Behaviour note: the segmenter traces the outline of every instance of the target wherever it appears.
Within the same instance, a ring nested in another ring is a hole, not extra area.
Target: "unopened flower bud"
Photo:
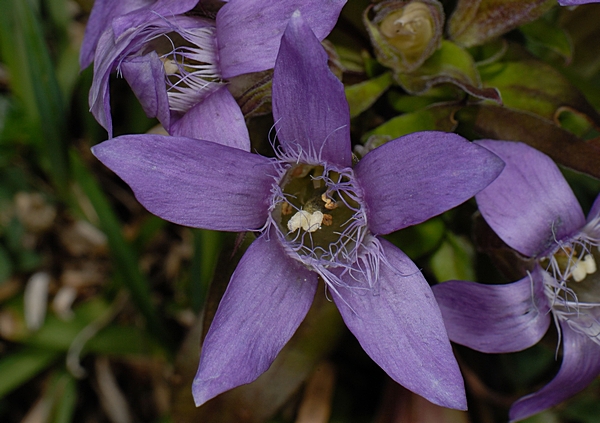
[[[379,27],[381,32],[391,45],[408,56],[415,55],[419,55],[427,46],[429,42],[434,36],[434,24],[431,11],[424,3],[418,2],[412,2],[402,9],[389,14],[381,23]]]
[[[364,15],[365,24],[369,32],[378,60],[398,72],[411,72],[420,66],[440,45],[444,18],[442,6],[437,0],[403,1],[394,0],[381,2],[377,5],[367,8]],[[370,19],[370,10],[374,11],[374,16]]]

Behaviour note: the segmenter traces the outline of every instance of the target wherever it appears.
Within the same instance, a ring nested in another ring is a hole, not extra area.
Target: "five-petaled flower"
[[[254,231],[260,234],[245,253],[233,275],[203,344],[198,372],[193,383],[193,395],[198,405],[229,389],[254,380],[267,369],[303,320],[315,296],[319,276],[323,279],[348,328],[353,332],[368,355],[400,384],[441,406],[466,409],[465,388],[431,289],[416,265],[399,249],[379,236],[420,222],[460,204],[488,185],[500,172],[504,164],[496,155],[454,134],[437,132],[415,133],[390,142],[368,153],[354,168],[351,150],[348,107],[342,83],[328,70],[326,52],[299,13],[295,13],[285,31],[273,73],[273,113],[279,145],[276,158],[268,158],[214,142],[178,137],[135,135],[119,137],[96,146],[93,153],[131,186],[140,202],[152,212],[168,220],[188,226],[227,231]],[[241,136],[234,123],[222,118],[208,139],[220,139]]]
[[[292,13],[299,9],[319,39],[323,39],[332,29],[346,0],[232,0],[227,3],[203,0],[96,0],[88,24],[80,56],[82,69],[94,61],[94,77],[89,96],[91,110],[98,122],[112,135],[112,123],[109,93],[109,75],[115,70],[127,80],[148,116],[157,118],[170,134],[198,138],[206,121],[212,119],[211,112],[203,102],[207,97],[214,95],[220,113],[228,112],[234,119],[243,120],[242,113],[226,86],[228,80],[244,74],[273,69],[282,34]],[[222,4],[216,15],[206,9],[216,3]],[[249,144],[235,145],[249,150]]]
[[[542,411],[563,401],[581,390],[600,374],[600,273],[596,271],[596,263],[600,257],[600,196],[596,199],[586,221],[581,207],[557,166],[544,154],[524,144],[514,142],[485,140],[477,142],[495,153],[505,161],[506,167],[496,180],[475,197],[485,220],[504,242],[524,256],[532,258],[535,264],[530,273],[521,280],[505,285],[487,285],[463,281],[451,281],[436,285],[433,289],[441,309],[451,340],[483,352],[496,353],[515,352],[536,344],[546,332],[553,318],[562,337],[562,364],[556,377],[540,390],[519,400],[511,406],[510,421],[517,421]]]

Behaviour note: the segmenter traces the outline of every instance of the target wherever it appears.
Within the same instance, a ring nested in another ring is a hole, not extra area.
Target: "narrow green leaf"
[[[93,206],[99,218],[101,229],[106,233],[111,253],[114,263],[114,268],[119,280],[131,294],[133,301],[145,318],[150,331],[162,341],[166,341],[168,337],[163,325],[153,305],[150,292],[150,285],[141,272],[138,265],[138,255],[124,239],[120,222],[94,177],[88,171],[77,155],[74,152],[71,156],[73,170],[75,178]]]
[[[190,284],[191,304],[194,311],[199,312],[204,305],[209,287],[216,267],[218,257],[223,245],[223,238],[222,233],[208,230],[194,230],[194,254],[191,266]]]
[[[51,350],[26,347],[7,355],[0,359],[0,389],[0,397],[2,397],[29,380],[47,367],[56,359],[60,356],[60,352]]]
[[[28,121],[31,140],[39,149],[40,157],[58,192],[66,195],[68,176],[68,162],[66,142],[65,108],[59,87],[57,83],[53,65],[45,41],[39,18],[29,1],[15,0],[3,0],[0,16],[0,45],[3,59],[11,76],[11,90],[23,104]]]
[[[76,405],[77,405],[77,383],[73,376],[66,372],[58,373],[53,382],[51,394],[53,398],[53,411],[51,419],[49,423],[72,423]]]

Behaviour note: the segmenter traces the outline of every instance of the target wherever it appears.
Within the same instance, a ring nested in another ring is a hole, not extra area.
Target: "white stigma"
[[[292,216],[289,220],[287,225],[290,232],[293,232],[301,228],[307,232],[314,232],[321,228],[322,221],[324,216],[322,212],[317,210],[313,214],[305,210],[300,210]]]

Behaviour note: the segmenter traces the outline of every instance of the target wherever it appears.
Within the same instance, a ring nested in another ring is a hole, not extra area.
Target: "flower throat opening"
[[[364,236],[366,228],[366,217],[353,182],[353,172],[349,169],[341,171],[327,170],[322,165],[296,164],[289,168],[282,179],[280,186],[284,199],[278,203],[273,212],[273,217],[289,246],[300,255],[330,261],[339,260],[351,262],[355,259],[356,251]]]
[[[215,38],[215,29],[211,26],[169,32],[155,38],[146,46],[146,51],[155,50],[164,66],[166,77],[166,82],[170,108],[175,111],[185,112],[209,95],[223,84],[217,65]]]
[[[598,272],[597,265],[600,261],[600,252],[598,246],[589,243],[589,242],[579,240],[572,244],[564,246],[560,249],[550,258],[541,259],[541,264],[546,266],[557,281],[562,281],[565,291],[570,291],[576,295],[577,301],[585,303],[600,303],[600,272]]]

